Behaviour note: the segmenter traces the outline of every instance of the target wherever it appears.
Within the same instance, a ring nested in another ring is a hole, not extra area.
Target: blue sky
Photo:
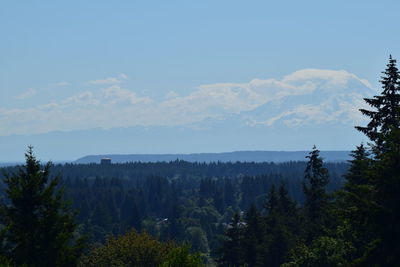
[[[156,118],[162,111],[137,122],[125,125],[109,122],[87,123],[97,119],[88,115],[79,123],[69,124],[68,119],[61,125],[51,121],[63,117],[68,112],[86,114],[84,100],[96,104],[99,98],[118,102],[123,98],[133,105],[151,103],[173,105],[164,101],[179,96],[191,96],[199,87],[215,84],[242,84],[257,79],[282,81],[286,76],[303,69],[328,70],[344,70],[360,79],[369,81],[372,88],[377,88],[380,73],[384,68],[390,53],[396,58],[400,55],[400,38],[398,12],[400,5],[398,1],[184,1],[98,1],[2,1],[0,5],[0,92],[0,135],[6,136],[54,131],[69,131],[100,127],[107,128],[141,125],[162,125],[161,121],[175,118]],[[41,115],[36,110],[47,110],[50,104],[54,106],[47,112],[59,115],[53,118],[43,117],[41,121],[48,120],[49,127],[34,127]],[[80,107],[71,107],[58,110],[59,105],[80,102]],[[223,110],[236,113],[243,111],[228,107]],[[229,106],[229,98],[219,104],[223,107]],[[210,115],[217,105],[206,111]],[[184,120],[182,124],[193,122]]]

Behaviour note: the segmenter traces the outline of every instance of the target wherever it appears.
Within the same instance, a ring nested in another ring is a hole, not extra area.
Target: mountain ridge
[[[291,161],[306,161],[306,157],[310,151],[234,151],[232,152],[208,153],[171,154],[114,154],[92,155],[88,155],[80,158],[73,162],[79,164],[100,163],[101,158],[110,158],[113,163],[139,162],[167,162],[177,160],[181,160],[191,162],[204,162],[208,163],[213,162],[234,162],[238,161],[243,162],[274,162],[279,163]],[[342,162],[350,159],[349,151],[340,150],[336,151],[330,150],[332,151],[321,151],[321,156],[328,162]]]

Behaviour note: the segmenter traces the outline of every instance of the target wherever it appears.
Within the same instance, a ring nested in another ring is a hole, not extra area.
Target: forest
[[[315,145],[303,161],[280,163],[229,162],[195,163],[179,161],[149,163],[135,162],[120,164],[41,164],[30,146],[26,152],[26,165],[2,168],[0,219],[0,259],[5,266],[275,266],[398,266],[400,229],[400,76],[395,60],[391,56],[382,77],[382,91],[380,95],[364,99],[372,108],[359,110],[370,122],[365,126],[355,126],[370,140],[365,144],[360,144],[353,149],[350,162],[325,162]]]

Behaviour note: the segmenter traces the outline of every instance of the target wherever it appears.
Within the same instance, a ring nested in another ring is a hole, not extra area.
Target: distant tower
[[[111,163],[111,158],[102,158],[100,163],[102,164],[100,165],[110,165]]]

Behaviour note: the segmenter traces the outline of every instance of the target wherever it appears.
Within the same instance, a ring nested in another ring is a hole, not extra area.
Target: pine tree
[[[77,226],[74,220],[74,214],[70,211],[69,206],[64,201],[62,191],[57,189],[59,181],[58,177],[51,179],[50,174],[51,162],[47,163],[43,168],[40,163],[34,156],[32,147],[30,147],[25,155],[26,161],[26,166],[20,167],[18,173],[5,174],[4,182],[6,186],[7,203],[1,203],[0,208],[0,220],[4,227],[1,232],[2,254],[13,260],[16,265],[22,265],[42,267],[53,266],[75,266],[83,244],[83,239],[74,237]]]
[[[372,262],[384,266],[398,266],[398,258],[400,254],[400,228],[398,227],[400,223],[400,132],[400,128],[392,130],[385,138],[385,152],[377,155],[372,167],[370,178],[374,188],[373,201],[377,208],[373,209],[369,214],[368,219],[372,221],[371,225],[373,232],[377,234],[377,238],[369,244],[369,250],[361,263]]]
[[[355,128],[363,133],[372,140],[378,151],[382,150],[385,143],[385,139],[393,128],[398,129],[400,125],[400,74],[396,65],[396,61],[391,55],[386,69],[383,73],[382,79],[381,81],[383,89],[381,95],[370,98],[363,98],[374,110],[359,109],[365,115],[371,119],[366,127],[359,126]]]
[[[267,197],[267,199],[264,205],[265,210],[266,210],[268,215],[275,213],[278,207],[278,195],[274,184],[273,183],[270,187]]]
[[[289,197],[286,187],[282,184],[279,188],[277,193],[274,185],[271,186],[267,198],[265,206],[267,213],[264,219],[265,223],[265,236],[263,239],[263,256],[262,254],[263,264],[259,266],[281,266],[289,256],[289,251],[296,245],[298,237],[300,234],[299,230],[301,226],[295,202]]]
[[[220,258],[216,261],[218,261],[218,266],[225,267],[236,266],[240,266],[244,264],[243,246],[244,234],[244,226],[242,221],[238,212],[236,212],[233,217],[231,222],[229,225],[225,235],[225,240],[223,240],[221,248],[219,250]]]
[[[354,249],[349,254],[349,260],[353,261],[363,256],[366,246],[376,237],[371,226],[371,216],[369,216],[373,210],[377,210],[373,198],[374,191],[370,179],[370,173],[372,161],[368,152],[363,144],[362,144],[349,154],[353,158],[349,160],[350,166],[348,171],[344,177],[346,180],[342,190],[338,191],[338,200],[336,204],[337,213],[340,217],[339,226],[341,230],[341,238],[350,243]]]
[[[303,221],[300,216],[299,209],[296,202],[290,197],[287,189],[285,185],[281,184],[278,191],[280,212],[283,218],[283,222],[285,225],[286,229],[285,233],[287,234],[287,243],[288,243],[287,247],[290,248],[296,243],[303,232]]]
[[[373,161],[372,160],[370,154],[366,149],[362,143],[361,145],[356,147],[356,149],[350,153],[352,160],[349,160],[350,166],[348,172],[343,176],[346,180],[343,189],[340,193],[343,195],[344,200],[342,210],[347,216],[351,217],[352,222],[359,225],[364,221],[365,223],[365,217],[367,210],[371,209],[372,204],[368,201],[371,200],[373,188],[372,189],[369,175]]]
[[[278,201],[281,212],[283,214],[288,217],[297,217],[297,211],[296,202],[292,199],[290,198],[289,193],[284,183],[279,186],[278,193],[278,197],[279,201]]]
[[[127,194],[121,206],[121,222],[123,226],[123,232],[130,230],[135,227],[135,230],[139,232],[141,229],[141,218],[135,198],[134,194],[131,189]]]
[[[225,178],[224,181],[224,198],[225,204],[227,207],[232,206],[230,207],[234,207],[236,206],[235,189],[230,179]]]
[[[366,127],[355,127],[370,138],[374,156],[368,175],[368,179],[371,185],[373,194],[364,196],[366,198],[370,198],[375,205],[375,208],[368,211],[366,217],[368,225],[376,236],[365,248],[364,256],[358,262],[360,265],[368,263],[383,266],[396,266],[398,263],[398,256],[400,253],[400,246],[398,242],[400,238],[400,230],[398,226],[400,222],[400,110],[400,74],[396,65],[396,60],[390,56],[388,64],[381,81],[383,90],[381,95],[365,100],[374,110],[360,110],[363,114],[370,118],[370,121]]]
[[[260,263],[261,257],[261,248],[260,246],[262,242],[263,234],[261,216],[256,208],[254,202],[247,211],[245,218],[246,226],[244,230],[244,235],[243,246],[244,256],[246,263],[249,267],[256,266],[260,266],[261,262]]]
[[[353,160],[349,160],[350,166],[348,171],[345,176],[346,180],[344,187],[345,191],[352,193],[358,193],[358,186],[368,184],[368,178],[367,174],[372,162],[370,158],[370,154],[367,150],[363,144],[360,145],[355,148],[357,149],[349,153]]]
[[[328,195],[326,192],[326,187],[329,181],[328,169],[323,167],[323,161],[319,154],[321,152],[314,146],[312,151],[305,157],[309,159],[306,167],[303,185],[303,190],[305,197],[304,209],[308,232],[307,237],[307,242],[310,242],[314,238],[322,233],[323,228],[327,219],[328,199]]]

